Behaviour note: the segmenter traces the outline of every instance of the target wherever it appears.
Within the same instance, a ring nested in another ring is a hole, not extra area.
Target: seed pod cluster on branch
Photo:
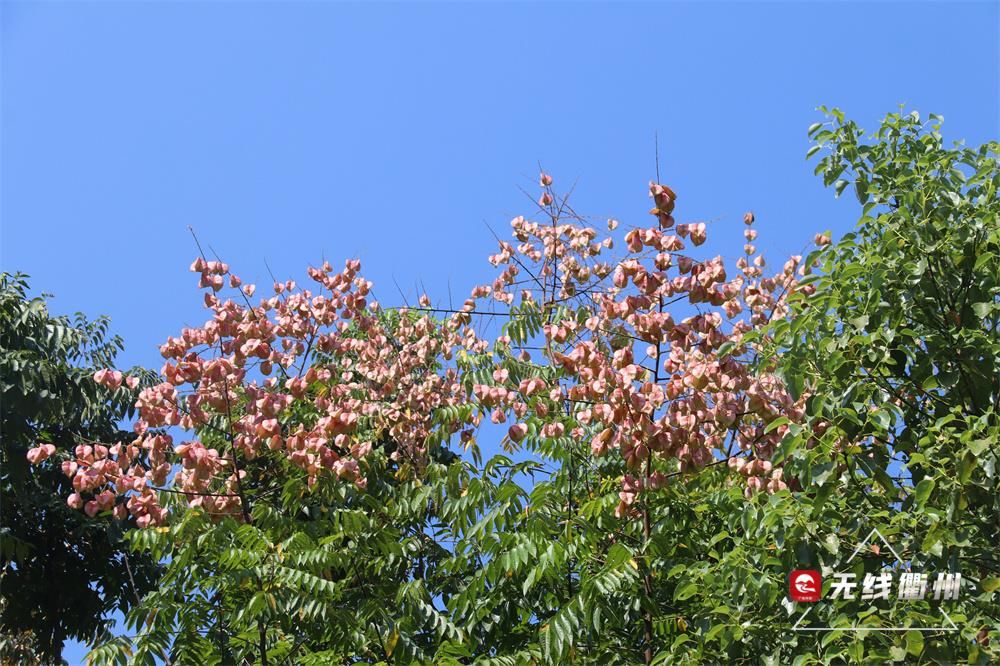
[[[550,176],[540,177],[547,196],[540,199],[540,223],[517,216],[511,223],[515,244],[501,240],[500,251],[489,259],[502,273],[483,291],[509,310],[508,337],[498,341],[491,380],[473,385],[474,396],[498,424],[514,417],[508,436],[513,444],[552,445],[567,434],[573,440],[587,439],[595,457],[618,451],[629,469],[623,479],[618,515],[629,514],[640,492],[662,486],[669,477],[724,461],[738,471],[748,497],[758,490],[773,492],[786,488],[780,468],[768,461],[791,424],[803,421],[806,394],[793,397],[780,378],[757,357],[767,323],[789,315],[788,298],[799,289],[798,278],[805,273],[800,256],[792,256],[774,276],[764,277],[765,260],[752,243],[757,237],[752,213],[745,216],[745,255],[735,262],[736,276],[730,277],[722,256],[699,257],[689,249],[705,244],[709,230],[705,222],[677,223],[674,217],[677,196],[669,186],[651,182],[654,225],[633,227],[624,234],[625,254],[617,259],[607,258],[615,244],[573,211],[568,200],[554,195]],[[531,345],[543,359],[531,362]],[[612,232],[619,224],[613,219],[607,226]]]
[[[210,319],[201,327],[185,329],[160,347],[166,362],[160,372],[164,382],[136,391],[136,381],[110,369],[97,372],[93,379],[110,391],[133,390],[138,414],[134,441],[111,444],[82,443],[62,465],[75,490],[67,503],[92,515],[108,509],[121,519],[130,513],[140,527],[162,524],[168,517],[156,494],[171,480],[173,492],[183,494],[188,504],[214,514],[247,518],[246,465],[263,455],[281,456],[303,472],[309,486],[326,477],[365,488],[364,462],[374,446],[392,442],[391,460],[406,473],[418,473],[427,460],[428,447],[479,418],[470,410],[447,410],[468,403],[455,367],[446,363],[460,349],[473,354],[485,348],[463,315],[473,304],[443,321],[413,309],[383,310],[370,298],[372,283],[360,275],[360,261],[350,259],[339,273],[328,264],[309,270],[309,277],[320,286],[316,291],[299,287],[292,281],[274,284],[273,295],[252,306],[253,285],[244,285],[225,263],[198,258],[190,268],[198,273]],[[56,453],[52,445],[41,445],[28,454],[37,464]],[[191,436],[189,441],[174,442],[177,429]],[[225,296],[226,283],[235,293]]]
[[[372,283],[361,276],[357,259],[336,272],[329,263],[308,270],[315,292],[291,281],[274,283],[273,294],[252,304],[256,286],[243,283],[225,263],[198,258],[193,264],[210,318],[202,327],[188,328],[162,345],[162,383],[139,389],[137,380],[112,369],[97,372],[93,379],[111,391],[131,391],[138,411],[134,441],[113,443],[84,442],[68,457],[43,444],[28,453],[33,464],[57,455],[76,489],[67,502],[91,515],[107,510],[122,519],[131,514],[139,526],[160,525],[168,518],[157,491],[170,489],[210,514],[249,518],[245,482],[247,465],[261,456],[280,456],[302,472],[309,487],[325,478],[366,488],[365,460],[374,446],[387,445],[402,474],[420,474],[431,447],[460,432],[468,444],[482,414],[489,413],[494,424],[513,419],[506,438],[513,444],[557,446],[568,439],[588,442],[594,457],[619,452],[626,464],[617,514],[630,515],[639,493],[661,487],[671,477],[727,461],[750,495],[759,490],[773,492],[786,488],[780,467],[768,461],[790,425],[802,421],[806,395],[794,396],[758,355],[768,323],[789,315],[788,302],[805,270],[800,257],[792,256],[774,276],[764,277],[765,258],[756,252],[753,214],[745,215],[745,252],[729,274],[724,258],[691,252],[709,239],[706,222],[676,223],[676,193],[666,185],[650,183],[654,224],[629,228],[624,234],[624,256],[613,257],[614,239],[588,224],[553,188],[552,176],[542,173],[538,222],[519,216],[511,222],[513,242],[502,240],[489,262],[500,271],[492,283],[476,286],[459,310],[435,310],[425,295],[416,308],[382,309],[372,298]],[[490,343],[472,326],[480,300],[491,300],[489,314],[508,318],[503,332]],[[176,443],[177,429],[191,436]]]

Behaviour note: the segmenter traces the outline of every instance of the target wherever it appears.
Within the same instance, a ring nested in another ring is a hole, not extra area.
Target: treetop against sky
[[[959,567],[984,596],[962,598],[963,643],[907,634],[904,640],[832,641],[826,655],[965,655],[980,624],[992,619],[987,588],[999,581],[989,549],[996,462],[985,443],[997,436],[990,359],[995,277],[988,269],[995,209],[955,175],[923,172],[919,154],[995,169],[991,155],[947,152],[936,140],[934,113],[946,117],[944,147],[959,139],[975,148],[996,138],[1000,116],[1000,7],[995,2],[507,4],[14,2],[0,4],[0,213],[2,270],[28,273],[54,313],[108,314],[82,337],[44,334],[59,368],[84,338],[120,334],[127,343],[111,370],[87,361],[85,396],[102,415],[97,435],[110,440],[123,408],[138,405],[138,430],[126,440],[73,442],[56,419],[19,412],[18,459],[40,469],[30,500],[99,534],[112,517],[133,522],[143,608],[176,609],[192,626],[176,630],[165,610],[154,630],[177,632],[181,656],[315,652],[330,645],[368,659],[432,654],[441,662],[486,643],[510,658],[620,657],[639,661],[690,656],[745,659],[827,649],[802,637],[779,644],[766,626],[785,625],[777,581],[790,566],[837,566],[838,542],[861,535],[863,518],[884,517],[888,537],[923,565]],[[16,355],[52,322],[17,289],[5,291],[5,313],[34,312],[6,334]],[[877,147],[858,153],[854,126],[817,109],[834,105],[870,131],[890,112]],[[246,571],[285,560],[295,561],[268,578],[280,596],[246,585]],[[203,604],[177,602],[217,576],[228,581]],[[78,386],[85,368],[65,369],[30,380]],[[898,147],[902,170],[864,160]],[[132,365],[162,370],[162,377],[119,372]],[[734,588],[745,595],[722,611],[718,600]],[[506,319],[472,315],[470,311],[509,308]],[[158,634],[141,644],[156,659],[162,654]],[[838,623],[834,610],[820,606],[813,619]],[[447,547],[427,542],[430,520]],[[860,241],[843,240],[862,216]],[[65,655],[76,664],[85,650],[72,644]],[[804,161],[813,139],[827,149]],[[293,588],[327,601],[308,605]]]
[[[949,136],[979,143],[995,133],[997,117],[996,3],[891,3],[381,4],[299,3],[3,3],[2,264],[30,273],[37,288],[56,293],[55,309],[108,314],[129,344],[122,361],[154,364],[154,350],[180,317],[195,325],[200,314],[184,297],[193,245],[187,226],[252,282],[269,283],[268,267],[282,280],[299,275],[301,265],[359,257],[387,303],[397,282],[407,295],[461,293],[489,274],[481,258],[493,245],[489,225],[498,230],[523,211],[540,163],[565,186],[578,181],[577,211],[634,225],[642,219],[646,182],[655,179],[655,140],[658,136],[660,179],[682,192],[686,219],[728,229],[728,257],[740,256],[739,229],[744,211],[754,210],[776,256],[798,253],[823,229],[846,232],[854,218],[824,190],[802,158],[809,145],[804,128],[820,119],[818,104],[837,105],[868,127],[900,104],[946,116]]]

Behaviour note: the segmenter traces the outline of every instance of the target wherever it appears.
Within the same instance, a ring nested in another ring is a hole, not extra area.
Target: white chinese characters
[[[893,586],[893,572],[884,571],[876,574],[869,573],[864,575],[860,585],[860,595],[856,591],[859,586],[855,573],[835,573],[829,589],[829,598],[872,600],[889,599]],[[895,595],[897,600],[912,601],[928,598],[929,574],[920,572],[901,572],[899,577]],[[960,592],[962,578],[960,573],[938,573],[931,584],[931,595],[934,600],[958,600]]]
[[[901,600],[920,600],[924,598],[926,594],[928,575],[925,573],[904,572],[900,577],[897,593],[897,598]]]
[[[961,573],[943,573],[938,575],[933,585],[934,599],[951,600],[957,600],[959,595],[961,580]]]
[[[877,574],[866,574],[864,578],[861,596],[862,600],[883,599],[888,599],[892,583],[892,574],[889,572],[881,572]]]

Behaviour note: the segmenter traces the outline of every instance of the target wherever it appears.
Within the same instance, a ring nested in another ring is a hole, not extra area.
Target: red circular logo
[[[795,570],[791,572],[789,579],[789,596],[793,601],[800,602],[816,602],[820,600],[822,588],[822,584],[820,572],[815,570]]]

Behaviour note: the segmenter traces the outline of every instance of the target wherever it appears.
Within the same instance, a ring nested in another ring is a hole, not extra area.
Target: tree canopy
[[[429,295],[400,308],[377,304],[358,260],[309,268],[309,286],[283,281],[261,298],[219,259],[193,262],[210,320],[165,341],[159,380],[105,368],[77,381],[99,405],[136,406],[132,432],[110,430],[83,438],[35,430],[28,456],[42,475],[66,474],[66,503],[106,525],[123,520],[132,551],[163,566],[163,575],[127,614],[128,635],[96,643],[93,663],[200,663],[678,664],[989,663],[997,658],[990,641],[998,621],[997,500],[999,261],[997,145],[945,148],[939,118],[890,113],[871,137],[835,110],[809,130],[822,179],[839,195],[852,187],[862,211],[856,229],[834,242],[829,233],[815,234],[816,250],[769,265],[757,244],[759,221],[745,214],[742,257],[731,263],[704,244],[718,235],[709,223],[678,221],[680,196],[663,183],[650,183],[651,217],[597,229],[542,172],[536,211],[512,220],[509,240],[498,238],[494,281],[474,287],[460,308],[442,308]],[[946,605],[930,598],[890,604],[870,599],[833,599],[811,606],[788,599],[789,573],[798,568],[872,576],[909,571],[962,574],[961,594],[946,609],[955,631],[941,624]],[[503,451],[484,460],[479,439],[502,440]],[[889,547],[864,542],[876,528]]]
[[[3,516],[0,532],[0,657],[7,663],[57,663],[68,637],[91,642],[104,634],[112,610],[127,610],[154,585],[156,566],[148,557],[138,554],[129,555],[122,537],[132,523],[101,519],[93,520],[66,505],[66,496],[73,490],[69,479],[54,465],[31,466],[26,454],[40,443],[71,452],[80,441],[105,441],[120,434],[119,423],[133,409],[124,396],[110,397],[91,380],[95,370],[112,365],[122,340],[108,336],[108,320],[54,316],[48,311],[46,295],[30,298],[28,280],[23,274],[0,274],[0,433],[0,510]]]

